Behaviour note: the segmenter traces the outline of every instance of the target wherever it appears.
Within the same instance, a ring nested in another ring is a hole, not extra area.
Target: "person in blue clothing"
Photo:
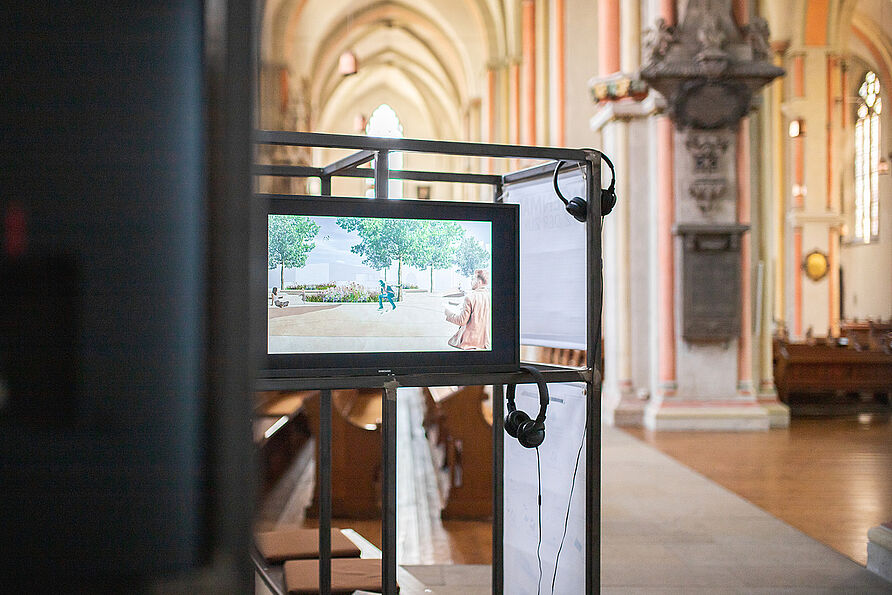
[[[396,309],[396,306],[393,299],[395,295],[395,293],[390,285],[386,285],[383,280],[378,280],[381,287],[379,295],[379,310],[383,310],[383,299],[387,299],[390,303],[392,307],[392,311]]]

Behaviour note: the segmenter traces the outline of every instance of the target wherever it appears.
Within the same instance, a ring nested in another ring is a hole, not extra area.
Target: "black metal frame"
[[[587,360],[585,368],[538,366],[547,382],[585,382],[587,398],[586,445],[586,593],[593,593],[598,588],[600,573],[600,395],[601,375],[599,371],[602,293],[601,224],[600,201],[591,199],[599,196],[600,154],[591,150],[409,139],[399,139],[315,133],[259,130],[255,132],[255,143],[319,148],[352,149],[356,152],[325,167],[255,164],[254,175],[316,177],[321,180],[321,195],[331,197],[331,177],[354,177],[375,178],[375,199],[387,199],[389,179],[487,184],[494,187],[493,201],[500,200],[505,186],[552,174],[554,165],[546,164],[503,175],[418,171],[389,171],[388,156],[390,152],[411,152],[478,157],[568,161],[567,166],[583,165],[586,176],[586,199],[589,206],[586,224],[587,334]],[[492,593],[499,594],[503,591],[503,529],[504,417],[503,388],[505,384],[536,383],[528,372],[415,374],[394,376],[334,376],[314,378],[261,378],[256,383],[257,390],[321,389],[319,460],[320,593],[330,592],[331,468],[331,389],[381,388],[383,392],[382,411],[382,572],[384,595],[396,594],[396,390],[398,386],[408,387],[493,384],[495,388],[493,402],[493,535]],[[264,564],[254,555],[255,567],[269,588],[276,592],[282,575]],[[358,167],[373,160],[372,168]]]

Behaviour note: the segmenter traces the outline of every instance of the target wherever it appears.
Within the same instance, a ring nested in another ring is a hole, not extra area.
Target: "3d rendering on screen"
[[[268,350],[269,354],[466,351],[490,351],[492,347],[492,311],[491,284],[492,222],[486,221],[466,221],[272,214],[268,218]]]

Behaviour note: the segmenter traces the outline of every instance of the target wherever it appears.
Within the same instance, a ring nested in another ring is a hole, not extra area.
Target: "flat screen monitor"
[[[268,221],[268,273],[266,286],[268,369],[270,377],[507,371],[516,369],[519,362],[518,287],[518,206],[504,204],[383,199],[298,197],[269,198]]]

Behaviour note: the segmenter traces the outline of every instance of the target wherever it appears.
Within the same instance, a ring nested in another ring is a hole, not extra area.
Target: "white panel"
[[[521,204],[520,214],[521,276],[520,282],[521,344],[578,349],[586,349],[586,325],[585,226],[568,214],[554,192],[551,176],[506,186],[505,202]],[[584,196],[584,180],[581,169],[572,169],[559,176],[559,186],[565,197]]]
[[[585,580],[585,448],[580,452],[585,431],[586,403],[583,384],[549,384],[550,402],[547,412],[545,441],[540,447],[542,498],[542,541],[540,552],[542,567],[541,593],[550,593],[556,558],[564,528],[576,460],[579,453],[566,536],[565,535],[553,593],[583,593]],[[515,595],[536,595],[539,578],[539,564],[537,558],[537,547],[539,531],[537,501],[538,492],[536,450],[521,447],[517,440],[505,435],[504,526],[504,593]],[[538,393],[535,385],[517,386],[516,406],[534,418],[538,409]]]

